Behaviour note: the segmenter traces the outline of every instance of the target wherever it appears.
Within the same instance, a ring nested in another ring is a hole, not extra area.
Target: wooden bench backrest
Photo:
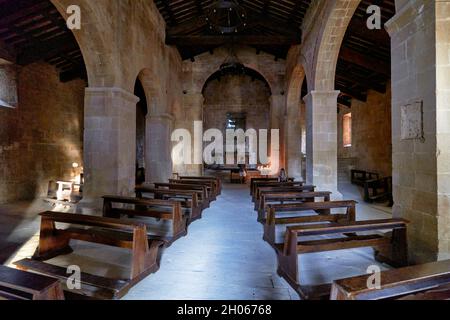
[[[152,199],[144,199],[127,197],[107,196],[103,196],[104,201],[103,212],[104,217],[120,219],[121,215],[127,215],[131,217],[137,216],[138,217],[147,217],[171,221],[172,227],[172,235],[169,237],[163,237],[163,240],[170,243],[177,239],[186,233],[188,218],[184,216],[182,211],[181,202],[175,201]],[[135,206],[135,209],[113,208],[113,203],[118,204],[130,204]]]
[[[202,209],[199,200],[199,196],[201,196],[201,191],[184,190],[158,189],[146,187],[136,187],[136,198],[144,198],[144,194],[153,194],[154,199],[163,199],[165,196],[175,201],[180,201],[182,208],[188,208],[191,210],[190,215],[190,219],[194,220],[201,217],[201,213]],[[183,200],[182,202],[179,200]]]
[[[430,290],[450,284],[450,260],[435,262],[426,264],[384,271],[380,273],[381,289],[369,289],[367,285],[368,279],[371,275],[365,275],[334,281],[331,293],[331,300],[376,300],[397,298],[414,293],[422,292]]]
[[[304,185],[300,186],[274,186],[270,187],[266,186],[258,187],[254,196],[254,200],[259,200],[261,196],[261,194],[266,193],[275,193],[296,192],[315,192],[316,186],[310,185]]]
[[[263,187],[273,187],[280,186],[278,187],[285,186],[301,186],[305,184],[302,182],[296,181],[298,182],[292,181],[295,179],[288,179],[288,181],[286,182],[279,182],[278,180],[274,181],[255,181],[252,186],[251,193],[252,196],[255,196],[255,192],[256,193],[258,188]]]
[[[222,188],[222,183],[220,179],[221,178],[210,176],[181,176],[180,175],[179,180],[199,180],[214,181],[216,185],[218,192],[221,192]]]

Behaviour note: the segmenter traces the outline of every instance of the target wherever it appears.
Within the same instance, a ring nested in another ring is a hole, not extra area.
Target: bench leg
[[[392,235],[390,241],[390,245],[381,247],[375,248],[375,257],[377,261],[390,264],[392,266],[398,268],[408,266],[407,229],[405,228],[397,228],[392,231]]]
[[[130,278],[132,280],[140,281],[146,276],[153,272],[157,271],[159,267],[157,261],[159,252],[160,244],[158,241],[151,241],[149,246],[149,242],[147,238],[147,234],[146,227],[141,227],[143,228],[136,229],[133,234],[132,262]]]
[[[40,234],[39,241],[39,245],[35,254],[33,258],[37,260],[47,260],[62,254],[68,254],[74,251],[69,247],[70,238],[63,234],[59,234],[55,226],[55,222],[42,216],[41,221]]]

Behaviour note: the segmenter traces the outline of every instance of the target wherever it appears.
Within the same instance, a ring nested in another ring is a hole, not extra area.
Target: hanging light
[[[231,45],[228,50],[229,50],[229,54],[220,67],[220,71],[222,75],[240,75],[245,74],[246,68],[242,62],[239,59],[236,54],[232,45]]]
[[[221,34],[231,34],[236,33],[242,30],[246,27],[246,23],[247,15],[245,9],[235,0],[219,0],[215,2],[205,10],[206,17],[205,20],[209,24],[210,28]]]

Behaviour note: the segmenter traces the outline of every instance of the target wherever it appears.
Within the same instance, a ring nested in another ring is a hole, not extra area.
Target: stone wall
[[[391,131],[391,102],[390,85],[388,85],[388,91],[384,94],[369,89],[366,103],[353,98],[351,109],[339,104],[338,127],[338,159],[354,158],[356,169],[365,170],[379,173],[383,176],[392,176],[392,154]],[[343,116],[351,111],[352,117],[352,147],[344,147],[343,138]]]
[[[73,169],[72,163],[83,164],[82,140],[83,136],[83,104],[85,81],[77,80],[66,83],[61,83],[57,72],[52,66],[42,63],[38,63],[19,69],[17,77],[18,95],[18,107],[14,109],[0,107],[0,203],[29,199],[46,194],[49,180],[62,179],[72,180]]]
[[[419,0],[398,1],[397,14],[385,25],[391,37],[392,75],[392,124],[393,146],[393,173],[394,215],[411,221],[408,227],[408,243],[411,261],[418,263],[440,259],[448,259],[450,255],[450,176],[449,172],[450,146],[449,140],[450,132],[449,112],[450,90],[449,73],[450,41],[448,36],[450,32],[450,2]],[[417,136],[409,135],[416,132]]]
[[[270,92],[265,83],[259,80],[253,80],[248,76],[230,76],[222,77],[220,81],[216,80],[209,83],[204,92],[205,101],[204,102],[204,130],[215,128],[222,130],[224,137],[226,136],[225,129],[228,111],[232,113],[246,112],[246,129],[265,129],[269,128]]]
[[[175,117],[174,124],[176,129],[188,129],[193,136],[193,121],[203,121],[203,115],[204,97],[202,93],[205,85],[209,77],[219,70],[221,65],[229,55],[229,50],[225,47],[216,48],[212,53],[204,53],[195,57],[195,62],[189,60],[183,61],[183,76],[182,80],[183,94],[183,101],[181,105],[177,105],[173,112]],[[270,99],[270,127],[276,129],[281,127],[284,117],[286,102],[286,84],[285,80],[286,66],[286,61],[281,59],[276,60],[274,56],[264,52],[257,53],[257,49],[242,46],[240,47],[235,47],[235,52],[240,61],[247,67],[256,71],[265,78],[269,84],[272,95]],[[201,174],[202,170],[202,165],[181,165],[174,168],[175,172],[182,174],[192,175]]]

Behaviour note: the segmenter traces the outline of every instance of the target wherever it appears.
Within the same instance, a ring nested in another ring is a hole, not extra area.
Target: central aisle
[[[151,275],[134,287],[124,299],[155,300],[173,300],[184,299],[219,300],[236,299],[240,300],[265,299],[298,299],[296,293],[280,278],[276,274],[276,257],[274,251],[262,239],[263,228],[256,220],[256,216],[250,196],[248,186],[225,184],[222,193],[209,209],[204,210],[202,219],[195,222],[189,227],[188,236],[177,241],[163,252],[160,270],[156,273]]]
[[[156,273],[151,275],[134,287],[124,299],[150,300],[177,300],[181,299],[192,300],[283,300],[298,299],[298,295],[291,289],[287,283],[276,274],[276,255],[272,248],[262,240],[263,226],[258,223],[247,185],[224,184],[222,194],[203,214],[203,218],[189,226],[188,236],[177,241],[163,252],[160,270]],[[334,279],[339,279],[366,273],[368,267],[375,264],[386,269],[373,260],[373,252],[371,248],[355,249],[302,255],[300,261],[300,276],[303,284],[315,284],[330,283]],[[388,218],[387,214],[361,203],[357,207],[357,220]],[[354,200],[357,195],[346,195]]]

